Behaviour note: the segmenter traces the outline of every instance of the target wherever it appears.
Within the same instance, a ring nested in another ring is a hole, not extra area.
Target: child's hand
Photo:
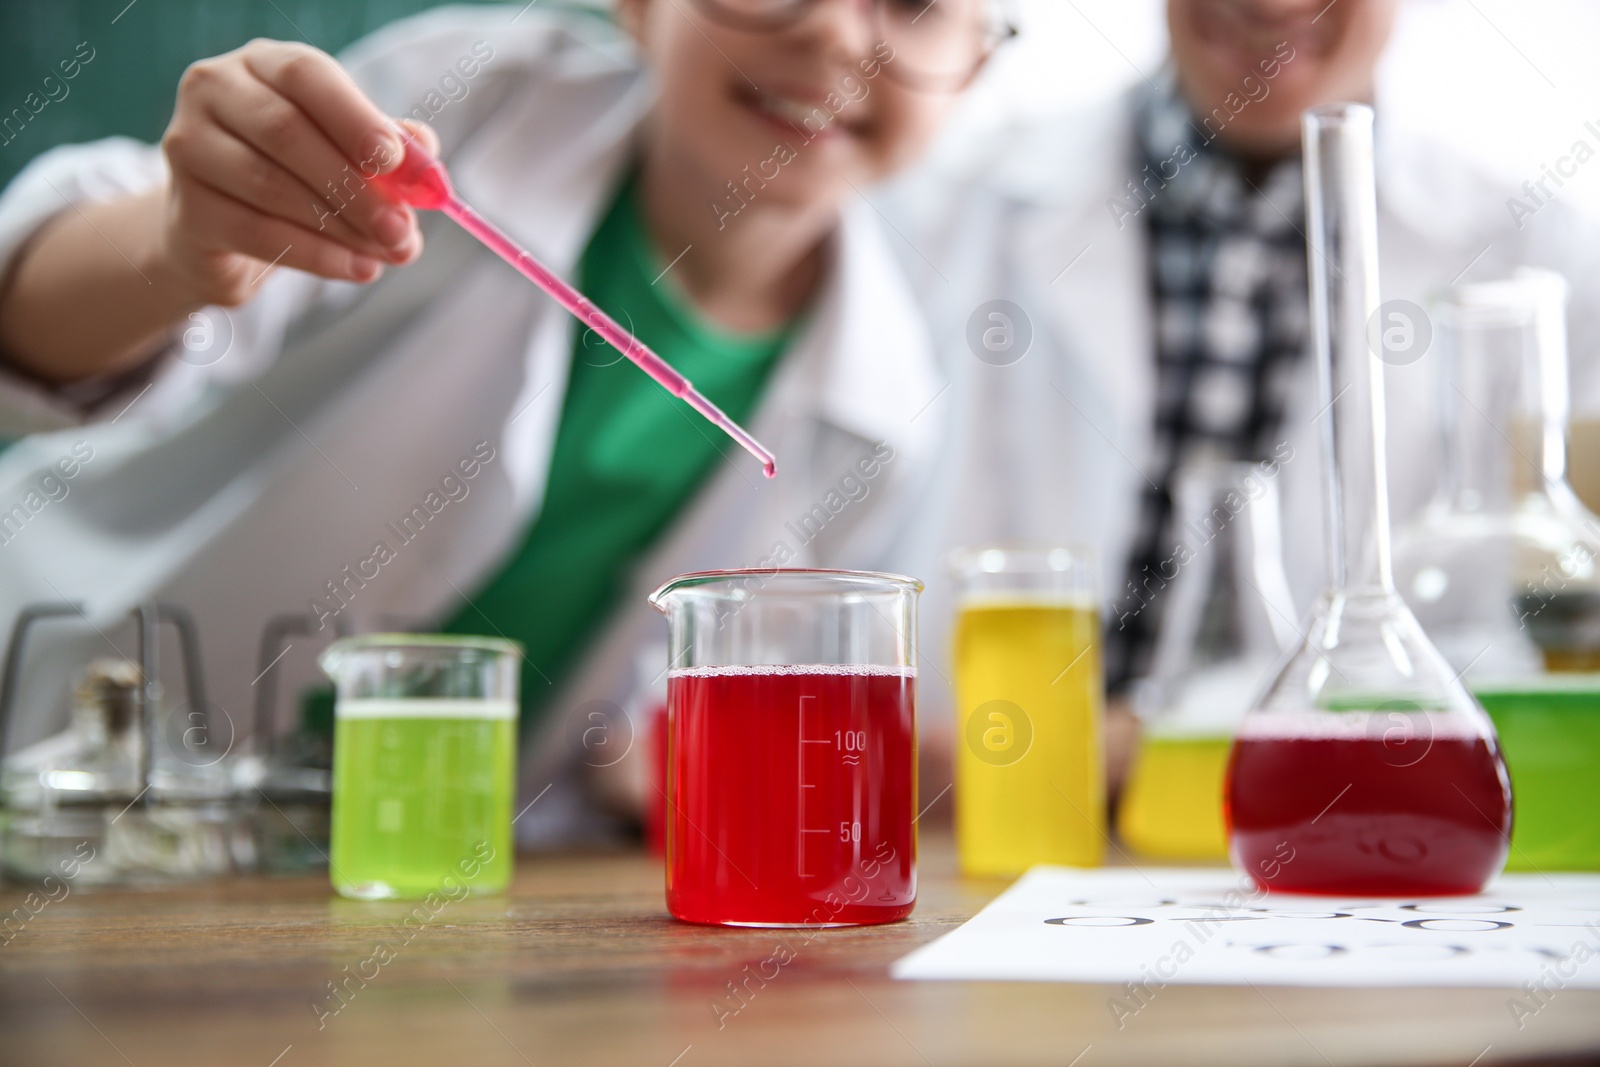
[[[388,202],[367,179],[395,168],[403,154],[403,136],[418,136],[432,152],[438,148],[431,129],[407,123],[404,128],[385,116],[356,86],[333,58],[307,45],[257,39],[235,51],[190,65],[179,84],[174,114],[161,143],[171,171],[158,252],[164,263],[203,302],[234,306],[249,298],[272,265],[296,268],[328,278],[365,282],[378,278],[385,263],[404,264],[419,255],[422,241],[411,209]]]

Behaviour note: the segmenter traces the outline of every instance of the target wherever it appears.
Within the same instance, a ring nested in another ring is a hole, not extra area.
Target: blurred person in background
[[[615,25],[590,13],[448,7],[386,27],[336,60],[309,46],[261,40],[189,67],[160,147],[116,138],[44,153],[0,196],[0,438],[0,508],[28,500],[0,544],[0,619],[35,601],[77,600],[99,628],[149,599],[182,603],[197,615],[217,702],[242,728],[263,625],[276,615],[303,614],[317,631],[422,628],[513,637],[524,645],[523,724],[544,729],[522,771],[529,796],[578,761],[558,726],[571,708],[623,706],[665,663],[635,669],[662,626],[644,594],[674,573],[741,564],[877,567],[931,471],[940,420],[914,417],[937,377],[929,335],[875,217],[855,194],[914,160],[1003,33],[989,1],[617,0]],[[595,299],[781,457],[776,481],[525,280],[451,226],[388,202],[367,179],[393,169],[413,136],[444,156],[463,198]],[[48,708],[95,634],[51,641],[24,706]],[[29,494],[64,454],[80,459],[62,494]]]
[[[1010,538],[1077,541],[1097,552],[1105,597],[1105,666],[1112,710],[1108,738],[1113,789],[1132,747],[1129,687],[1147,670],[1179,532],[1172,521],[1174,476],[1197,455],[1261,462],[1283,493],[1286,570],[1302,611],[1322,582],[1322,507],[1315,421],[1319,410],[1310,351],[1300,121],[1305,108],[1342,100],[1375,105],[1382,296],[1401,317],[1384,319],[1414,340],[1386,369],[1392,520],[1401,523],[1423,505],[1437,484],[1439,362],[1421,306],[1456,281],[1503,277],[1522,264],[1563,272],[1573,286],[1570,319],[1574,414],[1600,413],[1600,228],[1555,198],[1556,185],[1519,187],[1490,177],[1417,130],[1392,127],[1375,92],[1375,73],[1393,27],[1399,0],[1168,0],[1170,55],[1158,72],[1109,104],[1006,130],[982,150],[950,152],[898,185],[891,200],[897,223],[938,274],[923,286],[935,334],[945,345],[954,448],[911,551],[932,563],[947,547]],[[925,655],[941,653],[950,586],[946,580],[924,596]]]

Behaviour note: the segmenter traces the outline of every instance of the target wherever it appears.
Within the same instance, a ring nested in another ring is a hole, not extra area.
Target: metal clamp
[[[286,614],[272,617],[264,626],[260,643],[252,738],[255,752],[263,758],[269,758],[274,754],[276,742],[275,724],[278,690],[276,675],[271,669],[287,651],[286,637],[312,635],[311,614]],[[335,620],[334,629],[335,637],[348,636],[352,629],[342,616]]]
[[[139,605],[130,614],[137,626],[139,663],[143,678],[140,709],[146,732],[141,777],[147,786],[151,780],[151,764],[155,742],[155,689],[158,677],[159,625],[167,622],[177,630],[183,662],[185,697],[192,710],[201,716],[201,722],[209,737],[210,717],[205,692],[198,633],[192,614],[182,606],[166,603]],[[88,619],[82,605],[74,602],[43,602],[25,606],[18,614],[7,645],[0,683],[0,757],[7,751],[13,707],[19,687],[27,632],[36,623],[46,619],[75,615]]]

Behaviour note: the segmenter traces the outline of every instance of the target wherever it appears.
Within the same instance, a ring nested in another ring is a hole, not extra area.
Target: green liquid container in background
[[[1514,815],[1508,871],[1600,870],[1600,673],[1529,679],[1503,687],[1485,685],[1473,691],[1495,723],[1513,784]]]
[[[340,895],[363,899],[445,897],[501,892],[508,886],[514,862],[511,828],[515,765],[519,648],[512,642],[472,637],[384,634],[342,639],[322,654],[322,667],[336,682],[330,878]]]
[[[1395,537],[1395,584],[1432,640],[1493,719],[1512,784],[1513,820],[1507,869],[1527,871],[1600,870],[1600,537],[1600,518],[1583,506],[1567,480],[1568,359],[1565,332],[1566,283],[1550,271],[1523,270],[1510,279],[1461,285],[1431,311],[1444,376],[1440,396],[1444,427],[1441,482],[1433,501]]]

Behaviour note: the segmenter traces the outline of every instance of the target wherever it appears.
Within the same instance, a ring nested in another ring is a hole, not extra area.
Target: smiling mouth
[[[809,138],[836,133],[859,133],[858,126],[830,110],[820,98],[806,99],[741,84],[735,94],[742,104],[770,123]]]

